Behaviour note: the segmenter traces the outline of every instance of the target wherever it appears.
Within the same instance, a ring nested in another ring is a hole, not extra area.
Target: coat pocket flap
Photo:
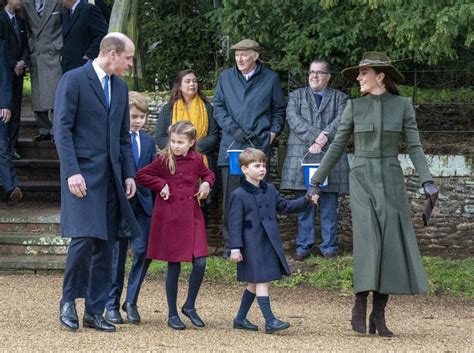
[[[370,132],[374,131],[374,124],[372,123],[364,123],[360,124],[355,124],[354,128],[354,132],[356,133],[361,132]]]
[[[75,149],[76,157],[79,158],[91,158],[92,156],[92,151],[88,149]]]
[[[402,123],[384,123],[384,131],[402,132],[403,130],[403,128]]]

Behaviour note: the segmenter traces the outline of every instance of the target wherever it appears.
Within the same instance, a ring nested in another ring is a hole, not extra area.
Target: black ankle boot
[[[354,306],[352,309],[352,315],[351,324],[353,330],[359,333],[365,334],[367,329],[366,321],[367,301],[367,297],[369,293],[368,291],[356,293],[355,301]]]
[[[377,292],[373,292],[373,309],[369,317],[369,333],[374,335],[377,331],[380,336],[389,337],[394,336],[393,332],[388,329],[386,325],[385,318],[385,308],[388,301],[388,294],[381,294]]]

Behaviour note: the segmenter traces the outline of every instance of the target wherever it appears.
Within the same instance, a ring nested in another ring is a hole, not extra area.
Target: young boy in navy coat
[[[125,236],[116,241],[113,252],[112,265],[112,283],[106,308],[106,320],[119,325],[124,322],[119,311],[120,305],[120,300],[124,284],[125,267],[129,241],[133,252],[132,264],[129,276],[126,298],[122,308],[126,312],[129,323],[139,324],[141,320],[137,307],[137,303],[139,292],[150,262],[146,256],[153,204],[151,190],[138,185],[136,195],[129,201],[141,230],[141,234],[131,234],[131,239]],[[144,126],[148,112],[148,105],[145,96],[137,92],[129,92],[130,126],[130,134],[132,150],[136,171],[152,162],[156,155],[156,148],[154,138],[146,132],[140,131]],[[123,228],[121,233],[128,233]]]
[[[246,180],[231,195],[229,212],[230,216],[226,224],[231,250],[230,260],[237,263],[237,281],[247,282],[247,287],[244,292],[239,310],[233,324],[233,328],[253,331],[257,331],[258,327],[247,320],[246,316],[256,296],[259,305],[265,320],[265,332],[270,334],[287,328],[291,325],[274,317],[270,306],[269,291],[270,282],[282,278],[282,275],[290,275],[290,271],[283,251],[277,219],[277,212],[286,213],[295,213],[302,212],[307,205],[304,197],[294,200],[287,200],[277,192],[273,185],[262,181],[266,174],[266,167],[267,157],[262,151],[248,147],[239,155],[239,163]]]

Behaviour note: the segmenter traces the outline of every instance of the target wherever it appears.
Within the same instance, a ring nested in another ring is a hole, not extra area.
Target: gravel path
[[[162,279],[148,278],[144,283],[139,304],[142,320],[142,325],[120,325],[117,333],[104,333],[82,328],[77,332],[69,332],[60,328],[58,321],[58,304],[62,281],[62,275],[24,275],[0,273],[0,351],[133,351],[191,351],[225,350],[230,351],[277,351],[389,351],[411,350],[422,351],[473,351],[474,300],[422,296],[412,297],[395,297],[390,301],[387,314],[389,327],[398,335],[392,338],[355,334],[350,328],[350,311],[352,298],[335,293],[306,288],[289,289],[273,288],[272,293],[272,302],[275,314],[291,323],[291,328],[278,334],[266,335],[261,332],[245,332],[231,329],[231,323],[238,306],[243,286],[226,286],[204,283],[197,305],[198,310],[206,323],[206,329],[190,328],[184,331],[174,331],[166,326],[166,306]],[[257,305],[251,308],[249,319],[262,327],[263,321]],[[186,286],[183,282],[180,289],[178,303],[183,304]],[[80,318],[83,311],[83,299],[77,302]]]

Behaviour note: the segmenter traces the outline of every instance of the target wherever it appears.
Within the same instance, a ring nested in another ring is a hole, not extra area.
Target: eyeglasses
[[[321,71],[314,71],[310,70],[309,72],[308,70],[308,76],[315,75],[320,76],[329,74],[329,72]]]

